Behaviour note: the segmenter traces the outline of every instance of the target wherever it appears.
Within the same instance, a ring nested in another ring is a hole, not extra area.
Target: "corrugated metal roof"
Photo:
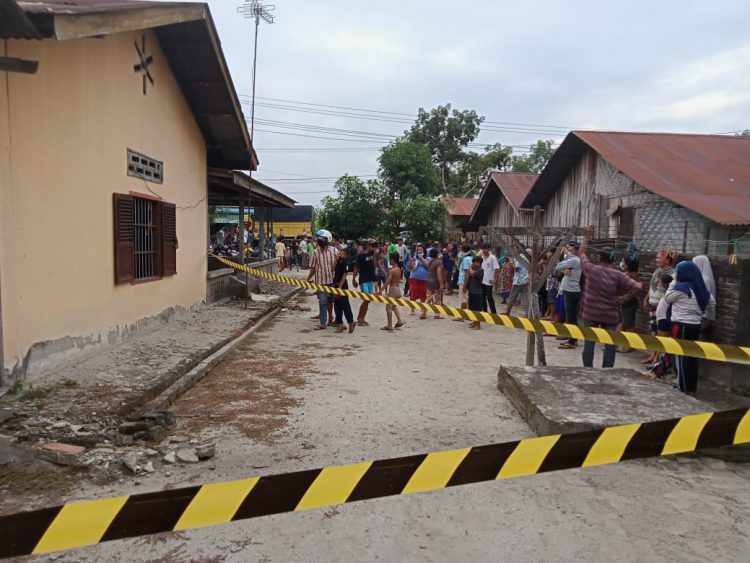
[[[522,208],[521,204],[539,176],[535,173],[521,173],[492,171],[481,194],[470,219],[472,223],[483,224],[487,219],[490,212],[501,196],[508,200],[512,207],[517,211]]]
[[[592,149],[610,164],[648,190],[677,204],[690,209],[720,224],[750,224],[750,138],[734,136],[689,134],[574,131],[567,136],[550,161],[524,202],[524,206],[545,205],[587,148]]]
[[[196,2],[170,2],[127,0],[21,0],[18,5],[30,16],[42,35],[62,40],[105,35],[128,31],[154,29],[174,75],[201,130],[206,143],[209,167],[228,169],[257,169],[257,158],[252,147],[243,113],[223,53],[208,4]]]
[[[491,178],[516,210],[521,209],[523,201],[539,175],[535,173],[517,173],[493,171],[491,174]]]
[[[471,215],[478,200],[473,198],[459,198],[447,197],[442,200],[449,215],[454,216],[469,216]]]

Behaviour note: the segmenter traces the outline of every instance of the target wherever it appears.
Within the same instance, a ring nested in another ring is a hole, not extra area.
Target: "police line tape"
[[[108,541],[165,532],[207,527],[260,516],[312,509],[376,498],[437,490],[453,486],[532,475],[552,471],[616,463],[628,460],[692,452],[701,449],[750,443],[750,408],[690,415],[674,419],[614,426],[592,431],[544,436],[516,441],[301,471],[74,503],[0,517],[0,558],[37,554],[82,547]]]
[[[601,328],[587,327],[544,320],[532,320],[527,318],[473,311],[466,309],[417,302],[406,299],[340,289],[303,280],[269,273],[237,263],[222,257],[211,255],[220,261],[238,270],[271,280],[336,295],[346,296],[368,301],[396,305],[417,310],[435,313],[471,321],[478,321],[540,334],[545,334],[639,349],[724,362],[750,364],[750,347],[639,334],[634,332],[606,330]]]

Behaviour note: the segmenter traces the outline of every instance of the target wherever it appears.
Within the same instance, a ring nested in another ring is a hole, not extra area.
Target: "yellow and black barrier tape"
[[[260,516],[312,509],[382,497],[438,490],[446,487],[532,475],[552,471],[608,464],[635,459],[687,453],[701,449],[750,443],[750,408],[692,415],[674,419],[614,426],[587,432],[545,436],[509,442],[336,466],[125,496],[73,503],[0,517],[0,558],[71,549],[113,540],[165,532],[207,527]]]
[[[329,286],[316,284],[305,280],[273,274],[237,263],[222,257],[214,256],[220,261],[238,270],[245,271],[256,276],[291,285],[368,301],[396,305],[472,321],[478,321],[510,328],[519,329],[540,334],[547,334],[637,349],[661,352],[723,362],[750,364],[750,347],[639,334],[634,332],[606,330],[602,328],[582,327],[575,325],[544,320],[533,320],[527,318],[473,311],[441,305],[434,305],[376,294],[367,294],[357,291],[340,289]]]

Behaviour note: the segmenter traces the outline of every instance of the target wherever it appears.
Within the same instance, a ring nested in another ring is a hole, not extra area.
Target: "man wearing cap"
[[[332,237],[329,231],[321,229],[316,234],[318,246],[313,253],[310,262],[310,271],[308,275],[308,280],[320,285],[327,285],[329,286],[333,284],[334,271],[339,251],[330,245]],[[315,330],[325,330],[328,324],[333,324],[332,314],[333,306],[333,301],[326,292],[318,291],[317,295],[319,303],[319,325],[315,327]]]
[[[556,270],[565,273],[560,285],[560,290],[563,294],[564,298],[566,323],[569,324],[577,325],[577,320],[579,306],[581,298],[581,288],[580,283],[582,270],[580,258],[578,257],[579,243],[575,241],[568,242],[566,259],[557,264]],[[577,339],[573,338],[569,338],[566,342],[560,343],[559,348],[564,349],[574,349],[577,345]]]

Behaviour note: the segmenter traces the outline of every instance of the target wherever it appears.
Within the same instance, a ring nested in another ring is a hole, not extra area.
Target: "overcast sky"
[[[569,128],[720,133],[750,128],[750,1],[632,1],[625,2],[556,0],[496,1],[390,0],[277,0],[274,25],[262,23],[259,36],[255,144],[261,164],[256,176],[302,203],[315,204],[332,191],[333,181],[305,179],[332,178],[348,173],[368,178],[377,173],[377,149],[406,129],[419,108],[450,102],[458,109],[474,109],[494,124],[478,138],[480,142],[525,145],[541,138],[562,139]],[[249,120],[254,23],[236,12],[240,0],[209,0],[233,79]],[[319,126],[347,131],[320,131]],[[370,117],[363,119],[339,114],[344,113]],[[352,110],[321,107],[343,106]]]

